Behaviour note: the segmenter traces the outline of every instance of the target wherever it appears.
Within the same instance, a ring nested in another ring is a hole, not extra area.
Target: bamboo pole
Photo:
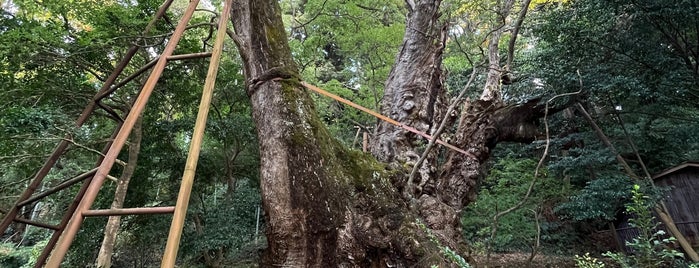
[[[82,213],[88,210],[93,203],[101,187],[131,131],[137,119],[142,113],[149,98],[167,63],[167,58],[172,54],[196,8],[199,0],[192,0],[189,5],[177,27],[148,79],[145,84],[141,93],[134,103],[133,108],[124,122],[112,145],[105,156],[97,171],[76,211],[72,216],[54,251],[50,257],[46,265],[47,268],[58,268],[60,265],[77,233],[84,218]]]
[[[97,170],[97,167],[91,170],[65,181],[54,187],[50,189],[40,193],[19,203],[18,206],[24,206],[39,200],[47,196],[57,192],[61,190],[71,186],[78,182],[82,181],[92,176]]]
[[[362,151],[364,152],[368,152],[369,142],[369,135],[366,131],[365,133],[364,131],[363,136]]]
[[[159,61],[159,57],[152,60],[121,81],[115,84],[108,90],[99,95],[96,99],[100,100],[108,96],[114,92],[114,91],[130,82],[148,70],[152,67]],[[167,57],[168,61],[178,60],[195,59],[201,58],[210,57],[211,53],[207,52],[202,52],[198,53],[195,53],[179,55],[175,55]]]
[[[301,85],[310,90],[348,105],[371,115],[379,119],[396,126],[404,129],[408,131],[421,136],[429,140],[434,138],[430,135],[420,131],[410,126],[401,123],[395,120],[364,107],[341,97],[324,90],[315,86],[302,81]],[[462,149],[455,146],[444,141],[439,139],[435,139],[436,143],[463,154],[473,159],[477,159],[476,156]]]
[[[59,229],[60,227],[43,223],[38,222],[22,218],[15,218],[14,220],[18,222],[34,226],[54,230],[54,231]]]
[[[94,216],[114,216],[135,215],[158,214],[168,214],[173,212],[175,208],[171,206],[165,207],[150,207],[132,208],[110,209],[88,210],[83,212],[83,216],[87,217]]]
[[[171,225],[166,246],[162,260],[161,267],[166,268],[174,267],[181,237],[182,231],[190,197],[205,128],[219,65],[221,55],[226,34],[227,22],[231,7],[231,0],[226,0],[223,11],[220,16],[216,38],[202,94],[202,98],[200,104],[187,159]]]

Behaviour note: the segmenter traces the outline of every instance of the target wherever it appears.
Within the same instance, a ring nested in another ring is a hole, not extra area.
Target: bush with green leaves
[[[416,223],[419,228],[426,232],[430,240],[437,245],[443,255],[444,258],[456,265],[456,267],[463,268],[471,268],[472,266],[467,262],[465,258],[460,255],[460,254],[449,247],[442,245],[438,239],[434,235],[428,227],[424,223],[418,220]],[[430,267],[438,267],[437,265],[433,265]]]
[[[24,247],[15,247],[15,245],[11,243],[2,243],[0,246],[0,267],[20,267],[28,262],[30,254],[30,248]]]
[[[18,267],[25,268],[34,267],[35,264],[40,254],[46,245],[49,240],[44,240],[39,242],[32,246],[17,246],[11,243],[0,243],[0,267]]]
[[[659,224],[652,214],[651,210],[655,203],[651,197],[643,192],[640,185],[635,184],[632,189],[631,202],[626,207],[626,212],[635,216],[629,220],[630,226],[637,228],[639,232],[639,236],[625,243],[632,250],[631,254],[625,255],[621,253],[616,253],[608,252],[602,255],[609,257],[624,268],[636,267],[640,268],[673,267],[683,262],[684,254],[672,248],[671,244],[675,241],[675,237],[668,237],[664,231],[658,228]]]
[[[537,228],[533,211],[538,215],[550,213],[552,206],[562,199],[567,189],[561,182],[547,176],[546,170],[542,170],[532,193],[524,205],[519,209],[499,218],[497,236],[491,241],[491,234],[494,215],[515,205],[524,197],[532,180],[537,163],[536,159],[505,157],[496,163],[490,171],[489,177],[483,179],[477,200],[468,206],[463,214],[462,223],[465,239],[477,250],[485,250],[487,242],[491,244],[491,248],[497,252],[520,250],[528,250],[535,240],[537,235]],[[541,225],[542,231],[542,242],[558,240],[555,230],[559,225],[554,222],[543,221]]]
[[[596,258],[592,257],[589,253],[586,253],[586,254],[582,256],[576,255],[574,256],[574,260],[576,264],[576,267],[581,268],[604,268],[605,264],[600,261]]]
[[[616,213],[628,200],[628,193],[631,189],[631,181],[628,177],[620,176],[611,176],[590,181],[579,191],[570,197],[567,201],[562,203],[556,207],[556,211],[562,215],[575,221],[580,221],[597,220],[601,219],[607,221],[612,220],[616,217]]]
[[[235,193],[226,197],[226,193],[220,192],[197,200],[190,209],[188,217],[193,226],[185,230],[181,249],[184,261],[189,264],[196,264],[202,262],[200,258],[206,254],[220,262],[227,262],[243,258],[255,258],[256,247],[262,247],[265,241],[264,237],[255,237],[258,208],[261,200],[258,187],[249,180],[239,180]],[[260,235],[264,230],[263,226],[259,226]],[[264,217],[260,211],[260,221]],[[214,262],[209,259],[203,262]]]

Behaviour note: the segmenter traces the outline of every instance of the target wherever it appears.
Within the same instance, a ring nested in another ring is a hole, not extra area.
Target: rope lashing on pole
[[[353,102],[331,93],[313,85],[309,84],[304,81],[300,81],[301,85],[310,90],[322,95],[333,99],[340,102],[348,105],[371,115],[379,119],[418,135],[430,140],[435,139],[430,135],[418,130],[410,126],[401,123],[397,121]],[[452,150],[456,151],[469,157],[473,159],[478,159],[475,155],[453,145],[439,139],[436,139],[435,142],[448,148]]]

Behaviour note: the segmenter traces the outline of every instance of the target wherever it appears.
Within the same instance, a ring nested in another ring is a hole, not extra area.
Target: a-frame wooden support
[[[229,12],[231,7],[231,0],[226,0],[224,11],[219,19],[218,30],[213,53],[199,53],[183,55],[172,55],[190,20],[198,4],[199,0],[191,0],[184,14],[161,55],[118,83],[116,81],[140,47],[135,45],[130,48],[100,89],[75,122],[77,127],[82,126],[98,107],[107,110],[99,101],[152,67],[151,74],[141,90],[126,118],[116,128],[109,142],[104,148],[95,168],[69,179],[50,189],[36,195],[33,195],[49,172],[70,145],[69,139],[62,139],[15,204],[5,215],[0,225],[0,233],[4,233],[13,222],[28,224],[49,229],[54,231],[46,246],[37,260],[35,267],[59,267],[67,252],[85,217],[123,215],[175,213],[168,238],[167,247],[163,259],[162,267],[173,267],[176,256],[192,185],[205,124],[223,44]],[[141,115],[150,96],[168,61],[208,57],[213,55],[209,68],[195,128],[195,135],[192,141],[180,193],[175,207],[161,207],[91,210],[90,208],[131,131],[137,118]],[[56,192],[83,181],[83,184],[58,225],[54,226],[16,217],[20,209]],[[159,19],[163,16],[174,0],[165,0],[144,31],[144,37]]]

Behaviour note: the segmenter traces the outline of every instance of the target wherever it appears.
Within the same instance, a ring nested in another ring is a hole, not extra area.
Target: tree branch
[[[491,237],[490,241],[493,241],[495,239],[498,227],[499,219],[504,216],[522,207],[526,202],[530,196],[533,190],[537,180],[540,175],[540,170],[548,154],[548,151],[550,147],[550,136],[548,123],[547,118],[548,114],[548,110],[550,102],[557,98],[565,96],[576,95],[582,93],[582,88],[576,92],[560,94],[553,97],[548,100],[546,104],[544,115],[544,120],[546,137],[546,141],[543,154],[542,155],[538,162],[534,172],[534,175],[525,195],[518,203],[511,207],[503,211],[497,213],[493,218],[493,225],[491,233]],[[488,243],[488,247],[491,245]]]
[[[509,41],[507,59],[506,65],[504,70],[509,73],[510,72],[514,56],[515,47],[517,38],[522,25],[527,13],[531,0],[525,0],[522,4],[522,9],[519,14],[516,22],[512,31],[512,35]]]

